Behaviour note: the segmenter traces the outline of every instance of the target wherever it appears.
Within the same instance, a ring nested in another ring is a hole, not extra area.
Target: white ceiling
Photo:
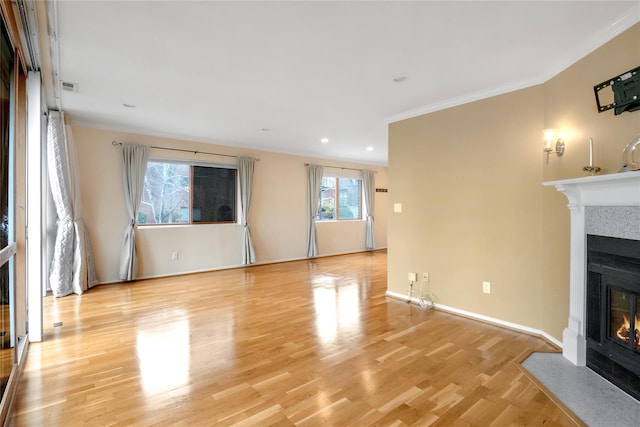
[[[327,1],[308,2],[120,1],[57,1],[60,80],[77,83],[78,93],[62,91],[61,107],[72,116],[74,123],[104,128],[273,151],[383,165],[387,164],[387,123],[543,82],[640,20],[640,1],[581,1],[414,2],[392,1],[349,2]],[[393,82],[396,77],[407,77],[403,82]]]

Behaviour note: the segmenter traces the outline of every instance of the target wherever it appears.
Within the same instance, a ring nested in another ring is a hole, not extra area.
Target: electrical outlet
[[[171,257],[172,260],[174,261],[178,260],[179,256],[179,254],[176,250],[176,252],[172,252]]]
[[[412,282],[417,282],[417,273],[409,272],[408,275],[408,280]]]
[[[429,282],[429,273],[427,272],[423,272],[423,280],[426,284],[427,283]]]
[[[482,284],[483,286],[483,293],[490,294],[491,292],[491,286],[490,282],[485,281],[484,280]]]

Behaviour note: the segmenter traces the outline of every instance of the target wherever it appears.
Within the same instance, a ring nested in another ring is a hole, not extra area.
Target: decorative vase
[[[634,154],[636,150],[640,153],[640,149],[637,148],[640,147],[640,134],[638,134],[628,143],[623,152],[623,163],[620,172],[633,171],[640,170],[640,155],[636,155],[637,159],[634,159]]]

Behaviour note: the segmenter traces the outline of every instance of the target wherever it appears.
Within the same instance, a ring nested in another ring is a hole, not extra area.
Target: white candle
[[[592,167],[593,167],[593,140],[591,137],[589,140],[589,166]]]

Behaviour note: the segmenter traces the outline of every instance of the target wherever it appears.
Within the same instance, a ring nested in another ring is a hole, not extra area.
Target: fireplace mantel
[[[542,185],[553,186],[567,197],[571,223],[570,230],[570,299],[568,324],[563,333],[563,356],[576,365],[583,367],[586,363],[586,347],[585,330],[586,308],[586,251],[585,206],[640,206],[640,171],[622,173],[546,182]]]

